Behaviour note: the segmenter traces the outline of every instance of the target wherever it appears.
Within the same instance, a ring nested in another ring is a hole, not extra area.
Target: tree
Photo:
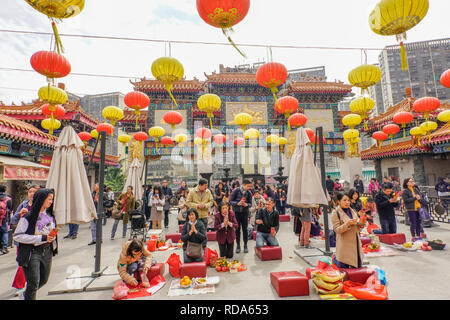
[[[111,188],[113,192],[120,192],[123,190],[126,180],[126,176],[122,173],[122,169],[123,163],[127,159],[123,159],[119,162],[120,166],[121,167],[108,167],[105,171],[105,186]]]

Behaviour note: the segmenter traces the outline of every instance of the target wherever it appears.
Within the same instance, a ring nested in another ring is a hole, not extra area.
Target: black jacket
[[[250,208],[252,204],[252,195],[250,191],[244,191],[244,193],[240,186],[239,188],[234,189],[231,193],[229,201],[232,206],[233,210],[236,215],[239,214],[248,214]],[[245,196],[245,200],[248,205],[247,207],[237,205],[241,200]]]
[[[362,180],[354,180],[354,186],[356,190],[360,193],[360,196],[363,192],[364,194],[364,185]]]
[[[356,203],[351,202],[350,204],[351,208],[355,210],[357,213],[362,210],[363,207],[362,202],[360,198],[358,198],[356,202]]]
[[[266,233],[270,233],[272,227],[274,227],[277,233],[279,229],[279,214],[278,212],[274,207],[272,213],[269,214],[268,210],[265,208],[263,209],[259,209],[256,214],[255,219],[256,220],[263,220],[263,224],[257,224],[257,231],[259,232]]]
[[[326,188],[329,193],[331,193],[335,190],[334,189],[335,184],[333,180],[329,179],[327,180],[326,181]]]
[[[415,211],[415,201],[416,199],[409,188],[403,190],[402,197],[406,211]],[[414,188],[415,195],[417,195],[422,196],[418,188]]]
[[[394,197],[391,193],[388,197],[383,191],[379,191],[375,197],[375,201],[376,207],[381,219],[395,219],[395,208],[399,207],[399,202],[393,203],[388,201]]]
[[[207,244],[207,235],[206,230],[204,225],[201,221],[197,220],[195,224],[196,230],[197,228],[198,233],[193,233],[189,237],[189,233],[191,229],[191,226],[188,220],[184,223],[181,235],[181,241],[183,241],[183,250],[186,250],[188,241],[195,243],[201,243],[203,248],[205,248]]]

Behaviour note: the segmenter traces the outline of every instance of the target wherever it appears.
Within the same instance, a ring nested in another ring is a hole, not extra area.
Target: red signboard
[[[50,167],[51,165],[52,157],[42,157],[42,159],[40,163],[42,165],[48,166]]]
[[[47,180],[49,172],[49,169],[39,168],[20,167],[12,166],[8,166],[4,165],[4,175],[3,179],[6,180]]]

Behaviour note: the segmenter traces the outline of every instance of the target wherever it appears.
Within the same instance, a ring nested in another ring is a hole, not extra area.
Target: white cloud
[[[232,38],[237,43],[253,43],[286,45],[360,47],[375,47],[379,48],[396,43],[394,37],[381,37],[372,32],[368,26],[368,16],[377,1],[348,0],[344,1],[326,0],[305,1],[289,0],[252,0],[248,16],[236,26]],[[197,15],[195,0],[131,0],[127,1],[111,0],[89,0],[81,14],[58,25],[60,33],[131,37],[140,38],[196,41],[227,42],[221,31],[208,25]],[[62,37],[67,57],[71,63],[73,72],[151,77],[150,67],[153,60],[165,54],[164,43],[100,40]],[[267,58],[267,51],[263,48],[241,48],[249,58],[244,60],[231,46],[217,46],[172,44],[172,55],[184,63],[186,78],[198,77],[203,80],[204,74],[218,69],[219,64],[231,66],[243,63],[252,63]],[[361,62],[361,51],[273,49],[273,59],[283,63],[290,69],[325,65],[329,80],[338,79],[347,82],[347,73]],[[0,67],[30,68],[29,57],[36,51],[49,49],[49,36],[0,33],[2,48],[0,55]],[[2,8],[0,15],[0,29],[51,31],[49,20],[23,1],[8,1]],[[36,99],[38,88],[45,84],[45,78],[35,73],[0,71],[0,99],[6,102]],[[450,11],[450,1],[431,1],[428,14],[422,22],[408,33],[408,41],[416,41],[448,37],[446,13]],[[126,93],[132,90],[132,86],[127,79],[96,78],[70,75],[62,80],[67,86],[68,91],[80,94],[90,94],[117,91]],[[368,63],[375,63],[379,52],[368,52]],[[5,89],[1,87],[36,89],[36,93],[32,92]]]

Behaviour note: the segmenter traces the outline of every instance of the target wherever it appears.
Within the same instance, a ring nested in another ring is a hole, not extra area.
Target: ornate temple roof
[[[351,92],[352,86],[348,84],[344,84],[343,82],[339,81],[334,82],[314,81],[291,81],[288,85],[288,91],[295,93],[344,93],[346,94]]]
[[[431,145],[445,143],[449,143],[450,141],[450,124],[446,124],[429,135],[425,136],[421,138],[421,144],[424,145]]]
[[[208,75],[204,73],[207,79],[204,83],[221,84],[226,84],[255,85],[259,85],[256,79],[256,73],[234,72],[224,72],[216,73],[215,70],[212,74]]]
[[[380,148],[375,144],[370,148],[360,152],[361,158],[363,160],[376,159],[396,156],[407,155],[412,155],[418,153],[424,153],[431,152],[431,148],[427,146],[418,146],[414,138],[411,137],[409,140],[395,143],[392,145],[388,142]]]
[[[118,162],[120,157],[121,156],[115,156],[106,154],[105,157],[105,164],[107,165],[116,166],[120,163]],[[92,150],[90,149],[85,149],[87,148],[83,149],[82,150],[83,155],[87,155],[89,157],[93,156],[92,155]],[[100,151],[97,151],[94,156],[94,162],[99,163],[100,161]]]
[[[144,77],[138,81],[134,82],[130,80],[130,83],[134,86],[135,90],[142,91],[167,92],[166,91],[164,83],[158,80],[152,79],[147,79]],[[193,80],[187,80],[183,79],[179,81],[173,83],[173,92],[197,92],[202,91],[203,87],[203,82],[199,81],[195,76]]]

